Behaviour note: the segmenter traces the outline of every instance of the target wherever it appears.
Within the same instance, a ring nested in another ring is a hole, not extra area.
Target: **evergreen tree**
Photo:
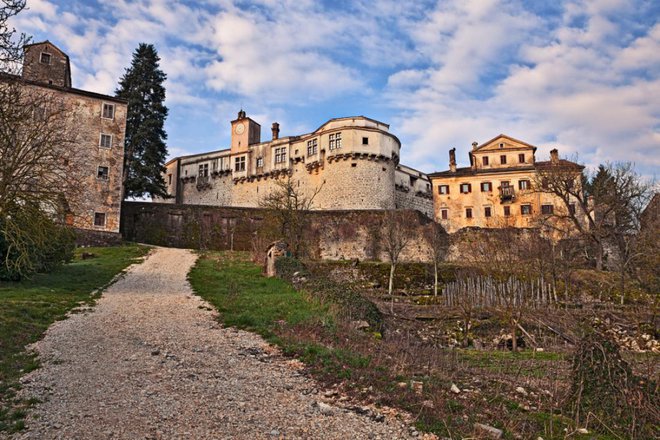
[[[164,105],[165,89],[163,85],[167,75],[159,68],[160,57],[152,44],[141,43],[133,54],[132,63],[121,79],[115,95],[128,101],[128,109],[125,142],[124,169],[124,198],[129,197],[157,196],[166,197],[166,188],[162,174],[167,153],[166,139],[167,135],[164,129],[164,124],[169,109]]]

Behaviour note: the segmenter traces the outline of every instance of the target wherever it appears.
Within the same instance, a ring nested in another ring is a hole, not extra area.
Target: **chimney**
[[[552,164],[558,164],[559,162],[558,150],[556,148],[550,151],[551,161]]]
[[[238,118],[236,119],[242,119],[246,118],[246,113],[242,108],[238,113]]]
[[[280,131],[279,127],[279,123],[275,122],[273,122],[271,130],[272,130],[272,140],[277,140],[279,137],[279,131]]]
[[[478,145],[478,143],[477,142],[473,142],[472,145],[472,149],[475,150],[476,150],[476,149]]]
[[[455,148],[453,148],[449,150],[449,161],[450,171],[452,172],[456,172],[456,161]]]

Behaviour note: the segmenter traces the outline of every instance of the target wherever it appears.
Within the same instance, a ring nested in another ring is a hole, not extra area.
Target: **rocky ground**
[[[394,439],[417,436],[398,417],[339,401],[333,393],[320,390],[315,382],[304,376],[298,362],[282,358],[277,351],[254,334],[221,327],[212,308],[192,293],[185,276],[197,257],[187,250],[158,248],[143,263],[132,267],[124,277],[110,287],[94,307],[53,325],[35,348],[43,362],[43,367],[23,378],[23,397],[40,399],[27,418],[27,429],[14,437],[20,439],[250,439],[305,438],[334,439]]]

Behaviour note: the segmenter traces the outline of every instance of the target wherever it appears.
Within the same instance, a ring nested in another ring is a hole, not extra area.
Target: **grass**
[[[38,362],[35,356],[25,351],[25,346],[40,339],[50,324],[65,317],[67,313],[83,303],[92,303],[101,293],[91,294],[106,286],[115,276],[148,252],[146,247],[135,245],[125,245],[111,248],[85,248],[84,252],[93,253],[96,257],[84,260],[79,258],[83,250],[79,249],[73,262],[65,265],[48,274],[36,274],[30,279],[17,282],[0,282],[0,431],[15,431],[22,428],[26,402],[18,401],[14,396],[19,387],[18,380],[20,376],[38,367]]]

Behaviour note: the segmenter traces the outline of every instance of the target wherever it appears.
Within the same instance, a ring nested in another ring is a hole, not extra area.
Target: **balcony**
[[[513,186],[502,186],[499,188],[500,192],[500,198],[502,202],[507,201],[511,202],[515,200],[515,191]]]

